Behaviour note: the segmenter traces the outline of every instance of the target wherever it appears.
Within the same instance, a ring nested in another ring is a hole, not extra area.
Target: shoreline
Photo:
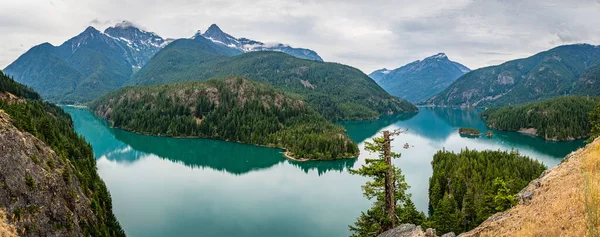
[[[164,137],[176,139],[205,139],[209,140],[225,142],[229,142],[246,145],[253,146],[269,148],[280,149],[284,151],[283,156],[288,159],[299,162],[314,161],[329,161],[347,159],[356,159],[360,155],[360,151],[355,157],[346,157],[334,159],[318,159],[302,158],[298,158],[291,156],[289,151],[286,148],[274,146],[246,143],[238,141],[233,141],[213,138],[193,136],[172,136],[160,135],[150,134],[128,130],[112,126],[111,124],[110,128],[117,129],[139,135],[147,136],[160,137]],[[102,119],[103,122],[107,120]]]
[[[588,136],[571,137],[570,135],[568,138],[564,139],[558,139],[555,137],[551,138],[537,135],[537,129],[533,128],[522,128],[518,130],[507,130],[495,128],[496,127],[486,125],[487,128],[505,132],[517,133],[518,134],[529,136],[541,139],[548,142],[558,142],[556,143],[565,142],[569,142],[586,139],[590,137]],[[532,131],[535,130],[535,133]]]
[[[298,158],[294,157],[289,154],[290,152],[285,149],[281,148],[278,148],[286,151],[283,154],[285,158],[298,162],[317,161],[332,161],[348,159],[357,159],[360,154],[360,152],[355,156],[357,157],[348,157],[333,159],[314,159],[302,158]]]

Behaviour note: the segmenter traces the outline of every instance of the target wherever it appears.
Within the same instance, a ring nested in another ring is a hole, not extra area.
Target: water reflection
[[[363,196],[360,188],[367,180],[363,177],[351,175],[346,170],[360,167],[368,157],[375,156],[364,151],[364,141],[369,140],[383,129],[409,128],[409,132],[395,138],[392,144],[394,151],[403,155],[393,162],[403,170],[413,200],[419,210],[426,212],[428,199],[428,181],[432,171],[430,164],[434,154],[442,149],[458,152],[463,148],[502,150],[518,149],[522,153],[543,162],[550,167],[558,164],[565,155],[583,145],[582,141],[556,143],[517,133],[494,131],[495,137],[461,138],[457,131],[461,127],[475,127],[486,133],[485,123],[477,117],[477,111],[467,111],[444,108],[420,108],[420,113],[397,116],[385,116],[376,121],[341,122],[350,137],[360,145],[361,153],[358,159],[318,162],[296,162],[283,158],[281,150],[205,139],[177,139],[139,135],[108,127],[106,123],[94,117],[88,110],[66,107],[66,111],[72,115],[76,130],[93,146],[98,165],[98,171],[107,184],[113,198],[114,211],[129,236],[344,236],[348,235],[348,225],[371,205]],[[405,143],[409,143],[410,149],[402,148]]]
[[[315,161],[305,162],[298,162],[285,159],[282,155],[281,150],[277,149],[206,139],[177,139],[165,137],[145,136],[118,129],[109,128],[107,123],[97,118],[91,113],[85,109],[69,107],[63,108],[72,115],[77,130],[92,145],[97,158],[104,157],[109,160],[121,163],[132,163],[149,154],[155,155],[163,159],[182,164],[192,168],[208,168],[238,175],[269,168],[281,163],[286,162],[300,169],[306,173],[313,170],[317,171],[317,175],[322,175],[330,171],[342,172],[353,167],[357,159],[348,159],[320,162]],[[374,124],[369,124],[362,134],[374,135],[381,128],[393,123],[398,119],[407,118],[405,115],[397,118],[390,118]]]
[[[347,134],[351,139],[357,143],[360,143],[370,138],[378,133],[381,129],[391,125],[400,121],[406,121],[411,119],[417,115],[417,113],[406,113],[408,114],[386,115],[382,116],[377,120],[353,121],[346,121],[337,123],[344,126],[347,130]]]

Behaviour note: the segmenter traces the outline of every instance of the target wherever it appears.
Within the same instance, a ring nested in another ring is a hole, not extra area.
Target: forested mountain
[[[483,111],[481,115],[486,121],[487,126],[495,129],[530,133],[548,140],[553,140],[557,141],[578,139],[590,136],[591,128],[589,113],[600,103],[600,97],[589,97],[567,96],[519,106],[507,106]]]
[[[348,66],[334,63],[327,63],[301,59],[278,52],[252,52],[232,57],[225,57],[208,53],[197,43],[198,38],[194,40],[188,39],[180,39],[170,44],[152,58],[148,64],[138,72],[130,82],[131,85],[143,85],[164,84],[173,82],[202,80],[232,76],[242,76],[256,81],[263,82],[289,93],[293,93],[307,102],[328,119],[336,120],[368,119],[377,117],[382,114],[406,112],[416,112],[417,108],[408,102],[392,97],[368,77],[359,70]]]
[[[218,44],[224,45],[233,49],[237,49],[241,52],[268,51],[276,51],[285,53],[299,58],[319,61],[323,61],[321,57],[317,53],[312,50],[303,48],[294,48],[288,45],[279,43],[271,44],[267,44],[257,41],[245,38],[236,38],[222,31],[216,24],[212,24],[205,33],[198,32],[193,38],[201,36],[210,40]]]
[[[123,21],[101,32],[91,26],[78,35],[57,46],[45,43],[33,47],[4,69],[5,73],[19,82],[31,87],[39,92],[43,98],[53,103],[72,104],[86,103],[120,87],[126,82],[158,52],[171,42],[154,33],[143,30],[129,22]],[[246,52],[261,51],[278,51],[300,58],[322,61],[316,52],[308,49],[296,48],[282,44],[268,44],[244,38],[235,38],[221,31],[219,27],[213,24],[204,34],[198,33],[192,39],[203,44],[201,48],[212,54],[230,56],[238,55]]]
[[[34,47],[22,55],[5,69],[5,73],[11,76],[17,81],[31,87],[36,90],[48,101],[58,103],[78,103],[85,102],[98,97],[123,85],[137,69],[146,64],[148,60],[166,44],[162,38],[153,33],[141,30],[126,22],[121,22],[114,27],[110,27],[103,33],[90,26],[85,31],[58,46],[45,43]]]
[[[110,194],[97,172],[94,155],[90,145],[74,131],[73,124],[70,116],[58,107],[40,99],[40,95],[28,88],[15,82],[0,72],[0,212],[6,212],[8,225],[14,226],[20,236],[124,236],[125,234],[113,214]]]
[[[517,152],[463,150],[458,154],[446,151],[440,151],[434,155],[432,164],[433,172],[429,182],[429,227],[435,228],[438,233],[453,232],[457,234],[473,229],[493,214],[508,209],[516,203],[514,196],[547,168],[542,164],[526,156],[522,156]]]
[[[600,90],[593,90],[599,86],[600,47],[586,44],[560,46],[527,58],[514,60],[495,66],[478,69],[466,74],[458,79],[446,89],[425,102],[425,104],[443,106],[482,107],[490,107],[519,104],[566,95],[600,95]]]
[[[239,77],[223,79],[214,79],[202,82],[188,82],[154,86],[136,87],[127,87],[108,94],[92,103],[90,107],[96,114],[111,122],[114,127],[145,134],[179,137],[201,137],[284,148],[289,157],[308,159],[334,159],[358,156],[358,146],[346,136],[342,127],[331,123],[315,111],[303,101],[291,97],[267,85]]]
[[[459,63],[450,61],[444,53],[440,53],[421,60],[416,61],[396,69],[392,70],[382,69],[375,71],[368,75],[374,80],[383,88],[392,95],[402,98],[415,103],[425,100],[447,88],[454,81],[461,76],[470,71],[470,69]]]

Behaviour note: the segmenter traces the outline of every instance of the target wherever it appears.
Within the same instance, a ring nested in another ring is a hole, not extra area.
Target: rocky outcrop
[[[6,214],[4,210],[2,209],[0,209],[0,236],[5,237],[17,237],[16,227],[13,225],[7,223]]]
[[[13,228],[22,236],[84,236],[81,224],[93,225],[97,223],[96,217],[92,209],[92,204],[81,188],[73,165],[66,159],[59,156],[48,146],[32,135],[19,130],[11,124],[9,116],[0,109],[0,207],[4,208],[7,215],[1,214],[0,228]],[[1,236],[12,236],[7,234]]]
[[[437,237],[435,229],[429,228],[424,231],[421,226],[417,226],[413,224],[402,224],[395,228],[389,230],[379,235],[378,237]],[[455,237],[455,234],[453,232],[442,235],[442,237]]]
[[[426,237],[425,233],[421,227],[422,226],[417,226],[413,224],[403,224],[395,228],[389,230],[379,235],[378,237]]]

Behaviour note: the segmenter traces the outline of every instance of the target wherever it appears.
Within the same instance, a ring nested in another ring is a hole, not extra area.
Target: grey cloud
[[[112,24],[112,21],[110,20],[101,20],[97,18],[94,19],[90,21],[89,22],[90,25],[98,25],[103,26]]]
[[[566,43],[585,42],[593,44],[600,44],[600,0],[549,0],[545,1],[529,0],[458,0],[454,1],[436,0],[420,1],[398,0],[349,0],[345,1],[331,0],[256,0],[251,2],[238,0],[174,0],[170,1],[154,0],[61,0],[53,0],[51,5],[48,0],[20,0],[5,3],[0,10],[0,31],[4,33],[0,48],[5,51],[0,55],[0,68],[5,67],[31,46],[45,42],[59,44],[82,31],[88,25],[93,25],[102,29],[123,20],[131,21],[164,37],[176,38],[189,37],[199,30],[204,31],[211,23],[216,23],[225,31],[237,37],[245,37],[266,42],[281,42],[297,47],[311,48],[319,53],[325,60],[347,64],[358,68],[367,73],[379,68],[393,68],[443,51],[452,59],[473,68],[482,67],[533,54]]]

